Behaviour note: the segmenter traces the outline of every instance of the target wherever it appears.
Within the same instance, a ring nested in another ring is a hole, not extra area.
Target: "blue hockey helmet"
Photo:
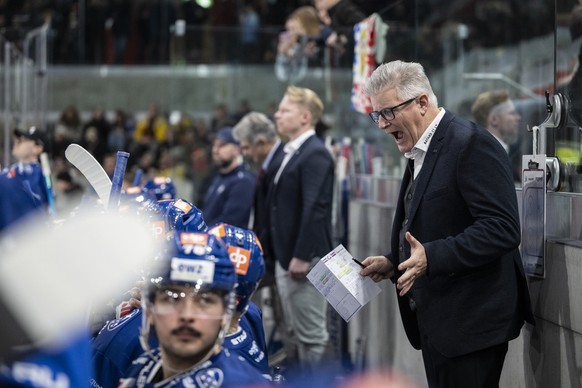
[[[209,234],[213,234],[221,238],[227,247],[229,257],[235,268],[238,278],[237,285],[235,291],[237,299],[237,303],[236,310],[240,312],[245,310],[251,297],[257,288],[265,272],[265,266],[262,248],[258,239],[254,232],[238,227],[223,223],[219,223],[209,230]]]
[[[214,290],[221,290],[227,293],[232,292],[236,284],[237,279],[234,267],[230,259],[225,245],[220,239],[213,235],[206,233],[176,232],[168,243],[170,247],[167,251],[167,260],[158,260],[159,264],[156,269],[151,272],[149,284],[150,291],[169,285],[181,285]]]
[[[206,232],[208,228],[205,222],[201,211],[191,203],[183,199],[173,199],[169,200],[159,200],[149,206],[147,210],[154,220],[159,220],[163,225],[164,232],[169,232],[173,230],[191,232]]]
[[[167,240],[168,248],[164,253],[164,257],[156,262],[145,281],[144,300],[143,306],[144,312],[140,337],[141,343],[145,350],[149,351],[150,324],[147,317],[153,314],[171,314],[179,311],[186,298],[194,297],[203,300],[208,298],[205,294],[209,292],[219,296],[223,302],[224,309],[220,311],[212,311],[212,305],[205,303],[201,303],[196,312],[200,318],[221,320],[221,328],[216,340],[217,345],[221,343],[229,326],[235,304],[234,288],[236,284],[237,277],[224,243],[216,236],[205,233],[196,233],[175,231],[172,238]],[[157,295],[162,298],[156,300]]]
[[[153,195],[159,200],[164,199],[171,199],[176,198],[176,189],[173,183],[171,178],[163,176],[158,176],[148,180],[143,186],[142,189],[143,191]]]
[[[149,193],[143,192],[141,188],[137,186],[132,186],[125,189],[121,192],[120,199],[120,209],[126,210],[129,209],[138,213],[138,214],[149,206],[156,201],[156,197]]]

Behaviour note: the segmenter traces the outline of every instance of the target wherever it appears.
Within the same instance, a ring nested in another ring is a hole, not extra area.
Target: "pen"
[[[365,267],[361,262],[354,258],[351,259],[360,266],[360,267],[365,268]]]

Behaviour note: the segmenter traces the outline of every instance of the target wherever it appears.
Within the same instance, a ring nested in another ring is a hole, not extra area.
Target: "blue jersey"
[[[47,203],[47,191],[39,164],[17,164],[10,167],[0,173],[0,231],[27,215],[35,211],[42,213]]]
[[[9,179],[13,179],[29,187],[38,205],[39,206],[48,204],[48,187],[47,189],[45,178],[42,173],[42,169],[39,163],[16,163],[4,169],[1,174]]]
[[[0,386],[4,387],[53,388],[65,388],[90,387],[88,378],[91,374],[90,347],[88,335],[81,334],[78,338],[57,350],[45,349],[39,349],[27,356],[12,362],[0,365]]]
[[[256,180],[255,176],[242,165],[240,165],[230,172],[225,174],[219,174],[213,179],[209,188],[204,198],[202,211],[204,219],[207,225],[214,225],[220,222],[243,228],[247,228],[253,203]]]
[[[155,349],[151,354],[145,353],[133,362],[127,374],[127,378],[120,379],[118,388],[128,388],[132,387],[139,388],[212,388],[246,386],[268,386],[269,382],[256,368],[248,363],[244,358],[231,354],[228,349],[224,349],[201,364],[166,379],[162,378],[162,363],[159,349]]]
[[[119,319],[112,320],[106,324],[92,341],[92,359],[94,371],[94,375],[90,380],[92,387],[116,387],[118,382],[134,359],[138,358],[144,351],[140,343],[139,336],[142,320],[142,308],[132,310],[129,314]],[[150,348],[157,348],[157,342],[154,338],[150,338]]]
[[[259,371],[265,375],[269,375],[269,368],[266,349],[266,343],[261,310],[253,302],[249,302],[247,311],[242,316],[239,321],[239,329],[237,332],[227,335],[224,340],[223,347],[227,348],[232,353],[244,357],[250,364],[255,366]]]

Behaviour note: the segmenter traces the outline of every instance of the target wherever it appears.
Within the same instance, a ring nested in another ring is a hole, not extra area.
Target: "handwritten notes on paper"
[[[352,256],[341,244],[321,259],[312,269],[307,275],[308,279],[340,315],[343,319],[347,322],[367,303],[380,293],[381,288],[368,277],[363,277],[359,274],[361,267],[352,260]]]

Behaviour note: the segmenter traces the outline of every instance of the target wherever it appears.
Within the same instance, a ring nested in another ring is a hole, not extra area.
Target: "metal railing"
[[[47,82],[46,75],[48,67],[48,39],[49,27],[48,23],[27,33],[25,37],[21,42],[9,40],[0,35],[0,39],[3,43],[2,60],[3,106],[3,165],[8,165],[10,161],[10,138],[12,129],[16,127],[26,127],[34,125],[44,128],[46,124],[47,102]]]

